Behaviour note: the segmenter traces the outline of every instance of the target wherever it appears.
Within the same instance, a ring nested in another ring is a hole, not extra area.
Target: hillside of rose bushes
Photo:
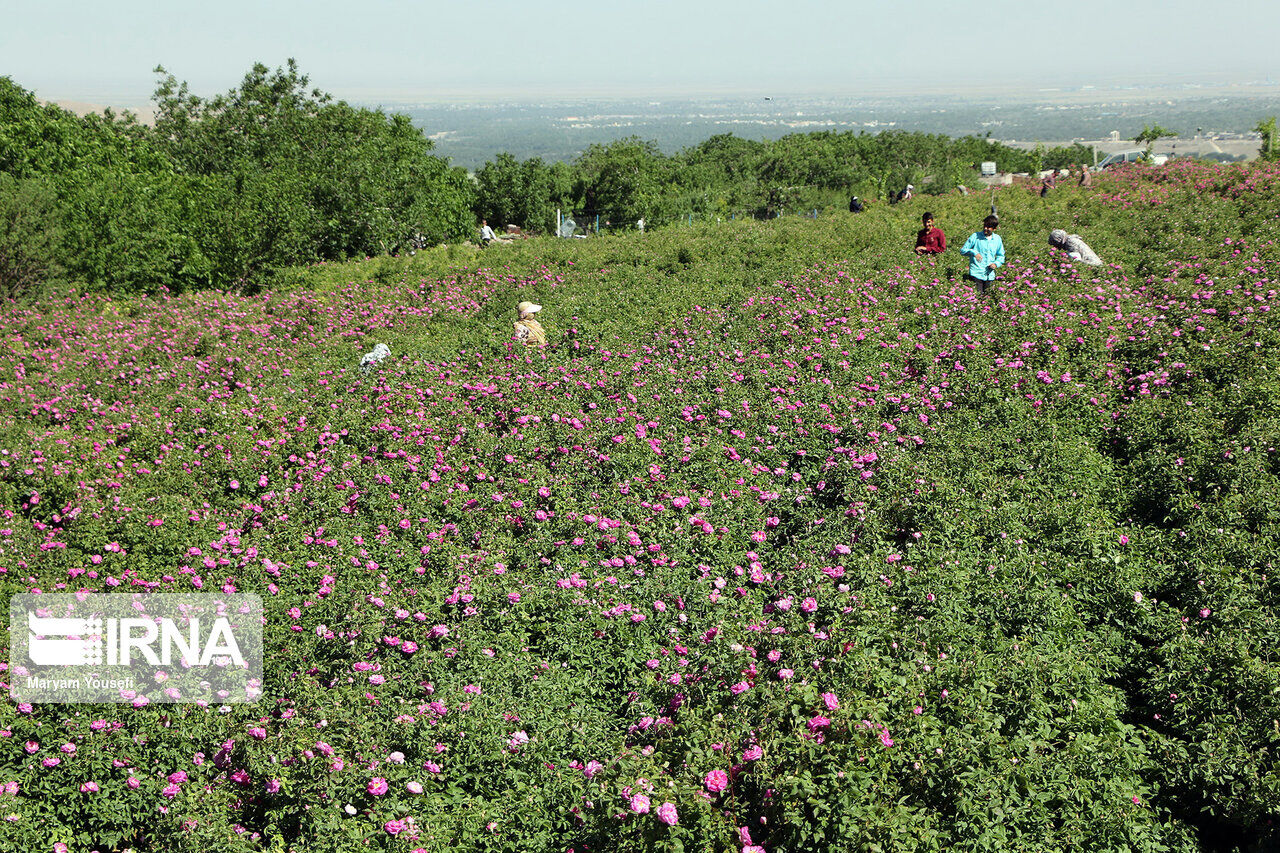
[[[1280,727],[1276,563],[1280,553],[1280,309],[1275,278],[1280,171],[1183,163],[1101,175],[1092,190],[1012,188],[995,193],[1010,263],[985,299],[962,281],[959,255],[920,260],[908,248],[926,205],[959,244],[993,199],[955,197],[820,219],[729,223],[622,238],[556,242],[308,269],[287,290],[121,299],[73,294],[0,312],[0,592],[255,592],[267,604],[265,698],[253,705],[3,705],[0,709],[0,850],[390,851],[1271,850],[1280,838]],[[548,349],[516,347],[510,326],[518,300],[542,303]],[[1084,235],[1108,265],[1084,268],[1046,245],[1053,226]],[[379,342],[393,355],[366,375],[357,364]]]

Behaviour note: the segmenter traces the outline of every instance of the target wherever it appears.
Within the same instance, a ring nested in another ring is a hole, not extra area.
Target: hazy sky
[[[146,103],[155,83],[154,66],[161,64],[198,94],[211,95],[236,86],[254,61],[277,67],[293,56],[315,86],[349,100],[388,102],[444,97],[463,100],[517,94],[535,96],[818,93],[850,96],[923,86],[1073,85],[1171,81],[1280,79],[1275,41],[1280,33],[1280,1],[1235,0],[1227,5],[1184,0],[1071,0],[1049,3],[1023,0],[882,2],[863,0],[593,0],[462,2],[458,0],[217,0],[0,0],[0,73],[42,97],[127,105]]]

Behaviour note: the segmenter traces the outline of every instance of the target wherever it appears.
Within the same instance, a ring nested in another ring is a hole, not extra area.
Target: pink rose
[[[707,773],[704,779],[704,785],[709,792],[718,793],[727,789],[729,785],[728,775],[722,770],[717,769]]]
[[[389,789],[387,781],[381,777],[373,777],[367,786],[367,792],[375,796],[381,796],[387,793]]]
[[[675,826],[678,822],[678,814],[675,805],[669,802],[665,802],[657,808],[657,817],[664,823],[670,826]]]
[[[831,725],[831,720],[824,716],[820,715],[816,715],[807,722],[807,726],[811,732]]]

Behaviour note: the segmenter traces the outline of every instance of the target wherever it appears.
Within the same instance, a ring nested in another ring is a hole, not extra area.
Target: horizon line
[[[685,86],[669,84],[646,87],[629,84],[582,86],[530,86],[515,89],[501,84],[459,84],[430,87],[337,86],[331,88],[315,87],[337,99],[356,105],[404,106],[587,101],[702,100],[706,99],[767,100],[829,99],[834,100],[890,99],[915,100],[932,96],[966,94],[972,100],[998,96],[1031,98],[1055,95],[1076,97],[1117,92],[1184,92],[1193,94],[1198,90],[1249,90],[1249,94],[1280,94],[1280,83],[1267,76],[1184,75],[1182,80],[1154,74],[1106,80],[1091,79],[1030,79],[1018,84],[940,84],[935,81],[922,92],[921,81],[908,78],[881,78],[871,85],[864,81],[856,87],[792,86],[770,90],[764,87],[736,85]],[[65,102],[134,110],[155,106],[152,97],[135,92],[113,91],[111,86],[84,86],[73,95],[65,84],[44,89],[47,94],[3,74],[47,103]],[[202,98],[224,93],[220,90]]]

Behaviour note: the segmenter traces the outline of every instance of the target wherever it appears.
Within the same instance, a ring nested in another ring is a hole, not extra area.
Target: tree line
[[[881,199],[911,182],[924,192],[946,192],[975,179],[979,162],[994,159],[1005,172],[1060,168],[1092,158],[1087,147],[1022,152],[989,139],[891,131],[877,134],[828,131],[788,135],[772,142],[719,135],[669,157],[651,142],[634,137],[591,146],[570,164],[499,155],[472,175],[432,153],[433,142],[404,115],[353,107],[311,87],[292,59],[281,69],[255,64],[237,88],[211,98],[201,98],[159,67],[154,126],[141,125],[129,114],[75,115],[38,99],[9,78],[0,76],[0,297],[27,293],[49,280],[75,281],[88,288],[130,292],[240,286],[284,267],[386,253],[473,237],[478,219],[547,233],[554,229],[558,210],[587,216],[615,227],[633,227],[641,218],[654,227],[685,218],[771,217],[787,210],[843,205],[851,194]]]
[[[61,275],[92,287],[128,292],[233,286],[280,267],[402,250],[414,242],[435,244],[471,233],[474,184],[466,172],[431,154],[432,142],[404,116],[352,107],[308,86],[308,80],[292,61],[277,71],[255,64],[236,89],[209,99],[196,96],[162,68],[154,97],[157,108],[154,126],[144,126],[129,115],[76,115],[39,101],[8,78],[0,78],[0,284],[6,296],[20,292],[37,280]]]

